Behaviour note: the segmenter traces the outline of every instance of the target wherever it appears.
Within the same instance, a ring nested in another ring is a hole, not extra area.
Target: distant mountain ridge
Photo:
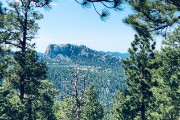
[[[47,48],[44,55],[44,58],[46,58],[46,60],[51,60],[52,63],[52,60],[57,62],[66,63],[77,63],[81,65],[97,65],[114,66],[119,66],[121,63],[121,58],[125,58],[129,56],[128,55],[127,53],[123,54],[116,52],[109,52],[97,51],[89,48],[83,45],[77,46],[79,45],[67,44],[50,44]],[[40,55],[42,55],[41,53]]]
[[[111,55],[117,56],[123,59],[124,59],[129,57],[129,53],[125,53],[115,52],[108,51],[103,53],[108,54],[113,54]],[[102,50],[102,52],[103,52],[103,51]]]
[[[104,53],[107,54],[114,54],[112,55],[117,56],[123,59],[128,58],[129,57],[129,53],[124,53],[116,52],[106,51],[108,52],[101,51],[99,51]],[[45,53],[39,52],[37,52],[38,56],[42,57],[43,55],[44,57]]]
[[[77,46],[79,45],[67,44],[60,44],[62,45],[55,44],[51,44],[47,47],[44,57],[49,60],[53,60],[57,62],[58,61],[62,63],[77,63],[81,65],[90,65],[97,66],[95,65],[110,66],[120,66],[121,64],[121,58],[113,55],[111,54],[106,54],[102,52],[94,50],[91,49],[83,45]]]

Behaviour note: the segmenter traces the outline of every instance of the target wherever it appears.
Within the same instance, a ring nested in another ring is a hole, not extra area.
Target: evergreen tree
[[[166,84],[170,89],[167,92],[168,95],[171,99],[171,104],[173,107],[173,108],[169,114],[168,118],[171,120],[178,119],[180,111],[180,71],[179,73],[180,69],[180,27],[179,27],[173,31],[173,32],[169,34],[167,39],[163,41],[163,45],[164,45],[161,50],[158,54],[159,62],[161,65],[160,69],[159,74],[162,78]]]
[[[55,113],[57,119],[60,120],[74,120],[76,116],[75,117],[76,113],[75,115],[74,104],[74,100],[71,98],[65,98],[61,101],[56,101],[54,105]]]
[[[98,94],[94,91],[94,87],[92,86],[91,86],[85,91],[85,95],[81,99],[81,103],[84,103],[81,106],[80,118],[77,118],[77,112],[75,98],[65,98],[61,101],[56,102],[54,106],[56,117],[57,119],[74,120],[80,119],[81,120],[101,120],[103,118],[104,114],[103,106],[102,106],[98,100],[97,95]]]
[[[6,70],[8,66],[8,58],[9,60],[8,54],[9,50],[8,52],[4,45],[1,45],[0,43],[0,87],[2,85],[3,79],[5,76]]]
[[[134,13],[128,16],[124,21],[126,23],[127,23],[133,27],[140,35],[144,35],[144,37],[148,37],[150,34],[148,33],[152,33],[164,35],[166,36],[166,34],[168,30],[168,28],[172,28],[178,25],[179,27],[180,16],[176,14],[180,11],[180,4],[178,0],[137,0],[129,0],[127,1],[134,11]]]
[[[50,120],[55,119],[55,117],[52,109],[53,105],[53,98],[55,93],[51,84],[47,82],[40,81],[46,78],[46,67],[45,63],[40,62],[39,63],[37,53],[33,50],[36,45],[31,43],[31,40],[34,39],[38,29],[39,29],[38,25],[36,21],[41,19],[42,15],[34,9],[38,6],[38,3],[32,0],[22,0],[16,1],[8,2],[9,7],[3,21],[4,23],[3,29],[1,29],[1,37],[7,38],[1,40],[1,43],[4,43],[6,46],[9,45],[17,49],[13,54],[11,60],[13,64],[8,68],[7,74],[3,81],[4,81],[1,94],[3,98],[3,105],[0,114],[3,118],[1,119],[17,119],[22,120],[26,119],[30,120],[39,119],[45,119]],[[45,90],[48,89],[48,91]]]
[[[170,100],[166,94],[166,90],[169,88],[165,86],[163,80],[159,78],[159,76],[155,74],[154,74],[158,68],[159,67],[156,60],[155,59],[154,48],[155,50],[155,42],[148,38],[143,38],[145,37],[135,35],[135,40],[131,43],[132,47],[132,48],[129,49],[130,56],[131,57],[123,61],[126,75],[126,80],[127,88],[117,94],[117,96],[114,107],[115,113],[115,119],[139,119],[143,120],[150,119],[165,119],[166,114],[171,108],[171,106],[169,106],[169,100]],[[160,94],[163,99],[159,97]]]
[[[48,80],[42,80],[39,87],[38,92],[39,96],[38,96],[34,99],[37,100],[32,102],[34,102],[34,106],[33,106],[35,110],[33,111],[37,113],[33,113],[36,114],[37,114],[38,117],[35,119],[41,119],[52,120],[56,120],[54,105],[55,105],[54,100],[56,98],[53,98],[57,95],[58,91],[55,88],[54,84],[51,84],[53,83],[46,81]]]
[[[7,59],[6,60],[7,56],[6,52],[7,52],[5,47],[2,43],[2,42],[4,38],[4,37],[0,35],[0,85],[2,85],[2,79],[4,75],[5,70],[7,67],[7,61],[6,63]],[[5,12],[1,2],[0,0],[0,34],[2,31],[1,30],[5,29],[4,28],[4,22],[3,24]]]
[[[55,91],[54,86],[46,81],[40,81],[45,78],[46,69],[44,69],[44,63],[41,63],[37,62],[38,58],[35,51],[28,50],[27,52],[26,50],[26,69],[24,70],[26,78],[26,83],[24,86],[24,98],[22,99],[20,98],[19,87],[19,79],[18,79],[20,75],[23,71],[22,70],[19,66],[19,64],[14,64],[12,68],[8,71],[8,76],[6,77],[2,87],[3,87],[3,94],[4,102],[3,100],[4,107],[2,113],[3,115],[12,119],[48,119],[51,120],[51,119],[55,119],[55,116],[52,109],[53,109],[54,100],[53,99],[56,94],[56,89]],[[16,56],[19,56],[14,55],[15,59],[16,59],[20,58]],[[8,114],[12,114],[12,117]],[[14,54],[18,54],[17,52]]]
[[[153,94],[159,107],[155,107],[156,109],[159,108],[158,115],[160,118],[167,119],[178,119],[179,115],[179,71],[179,30],[180,32],[179,26],[180,16],[176,13],[179,13],[180,7],[180,2],[177,0],[157,0],[153,1],[147,0],[142,1],[140,0],[129,0],[128,2],[131,6],[135,12],[131,15],[128,16],[124,21],[124,22],[129,24],[141,35],[145,37],[151,37],[152,35],[151,33],[158,35],[161,34],[159,35],[165,36],[166,40],[163,43],[165,47],[163,47],[161,51],[156,54],[156,63],[159,68],[160,69],[155,70],[151,70],[152,76],[153,74],[153,79],[156,79],[160,82],[156,83],[159,87],[154,87],[152,88]],[[174,30],[174,32],[167,34],[170,30]],[[164,99],[160,99],[161,96]],[[163,110],[161,109],[160,111],[160,108],[164,108]]]
[[[87,90],[85,94],[85,98],[84,99],[85,103],[83,107],[82,114],[82,119],[85,120],[101,120],[103,118],[104,114],[103,106],[102,106],[98,100],[97,92],[95,91],[93,86],[90,86]]]

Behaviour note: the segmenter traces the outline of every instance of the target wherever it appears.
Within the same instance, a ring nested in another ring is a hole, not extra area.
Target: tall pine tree
[[[131,44],[132,48],[129,49],[130,57],[123,61],[126,75],[126,81],[127,87],[126,89],[119,92],[116,97],[114,108],[114,119],[124,119],[122,120],[131,119],[139,119],[143,120],[152,119],[164,119],[167,114],[166,114],[171,108],[169,105],[169,99],[165,91],[169,89],[164,85],[164,84],[163,80],[158,77],[158,75],[154,74],[159,67],[157,63],[154,51],[155,49],[155,42],[152,40],[148,38],[144,38],[143,36],[139,36],[135,35],[135,39]],[[159,97],[160,94],[162,98]]]
[[[95,91],[94,87],[90,85],[85,93],[85,97],[84,99],[85,105],[84,103],[82,110],[83,108],[82,113],[82,119],[85,120],[102,120],[103,116],[104,116],[104,112],[103,107],[99,101],[98,102],[98,98],[97,91]]]
[[[180,117],[180,80],[180,43],[180,27],[178,27],[178,28],[168,35],[167,39],[163,41],[163,46],[160,52],[158,52],[158,59],[161,65],[160,69],[159,74],[162,78],[166,84],[169,88],[169,89],[167,92],[168,95],[171,99],[171,104],[173,108],[169,114],[168,118],[171,120],[178,119],[178,117]]]
[[[7,13],[5,16],[3,29],[1,29],[1,36],[3,36],[7,39],[2,39],[1,42],[7,46],[10,46],[16,49],[11,58],[11,63],[12,63],[7,72],[7,76],[3,80],[4,82],[2,87],[4,91],[2,95],[4,99],[3,103],[4,107],[1,110],[0,115],[4,117],[1,119],[17,119],[22,120],[26,119],[30,120],[39,119],[49,119],[47,120],[56,119],[52,109],[54,103],[53,98],[56,93],[53,89],[52,85],[47,82],[45,83],[40,80],[46,79],[46,67],[45,63],[39,62],[37,53],[34,50],[35,44],[32,44],[31,40],[34,39],[38,29],[37,19],[38,20],[42,19],[42,15],[37,11],[35,10],[38,5],[37,1],[29,0],[11,1],[13,2],[8,1],[8,5]],[[48,92],[45,90],[49,88]]]

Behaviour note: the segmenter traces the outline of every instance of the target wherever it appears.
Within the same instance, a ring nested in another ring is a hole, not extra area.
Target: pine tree
[[[8,56],[9,52],[4,45],[0,45],[0,87],[2,85],[3,79],[5,76],[8,65],[9,56],[8,58]]]
[[[2,85],[2,79],[4,75],[4,72],[7,67],[7,61],[6,63],[7,59],[6,61],[7,56],[6,58],[6,52],[7,52],[4,45],[3,46],[2,42],[4,38],[4,37],[0,35],[0,85]],[[0,24],[1,22],[0,27],[0,34],[2,31],[1,30],[5,29],[4,28],[4,24],[3,22],[4,20],[4,16],[5,12],[1,2],[0,0],[0,22],[1,20]]]
[[[152,46],[150,46],[150,39],[140,38],[136,35],[135,37],[135,41],[132,42],[132,49],[129,49],[130,57],[130,58],[124,61],[124,66],[125,72],[127,76],[127,81],[126,79],[127,87],[127,93],[129,96],[127,95],[127,99],[129,99],[132,104],[132,106],[133,108],[130,108],[130,112],[132,110],[132,118],[136,118],[139,114],[141,120],[146,120],[147,117],[148,103],[150,100],[152,96],[152,93],[150,89],[151,87],[151,77],[152,77],[149,70],[150,64],[151,63],[149,63],[151,59],[154,59],[154,54],[153,52],[155,43],[154,42]]]
[[[56,118],[59,120],[74,120],[75,116],[75,112],[74,114],[75,111],[73,109],[74,103],[73,99],[70,98],[66,98],[61,101],[56,101],[54,105],[55,113]]]
[[[156,57],[157,66],[160,68],[156,70],[151,70],[152,76],[153,74],[153,79],[156,79],[160,82],[156,83],[159,87],[153,87],[152,90],[159,106],[154,108],[159,109],[158,114],[161,118],[166,119],[178,119],[179,115],[179,71],[179,44],[178,46],[179,40],[179,30],[180,32],[179,26],[180,16],[176,13],[179,13],[180,7],[180,2],[177,0],[154,0],[156,1],[145,0],[143,1],[139,0],[133,1],[135,0],[129,0],[128,2],[134,10],[135,12],[131,15],[130,15],[123,21],[126,23],[130,25],[141,35],[145,37],[150,37],[154,35],[161,35],[166,38],[163,43],[165,47],[161,48],[163,49],[155,55]],[[173,30],[175,31],[169,34],[168,33],[172,31]],[[160,97],[162,98],[164,99],[160,99]]]
[[[155,73],[159,66],[158,66],[155,55],[154,51],[155,47],[155,42],[148,38],[144,38],[143,36],[139,36],[135,35],[135,40],[131,43],[132,47],[132,48],[129,49],[130,56],[131,57],[123,61],[125,71],[126,75],[126,81],[127,87],[126,89],[121,91],[117,94],[115,103],[114,107],[115,115],[115,119],[139,119],[143,120],[150,119],[164,119],[167,114],[166,113],[172,108],[169,104],[169,98],[166,94],[166,90],[168,90],[168,87],[166,87],[163,80],[156,74]],[[162,98],[159,97],[160,94]]]
[[[165,35],[166,37],[166,34],[169,28],[172,28],[178,25],[179,27],[180,16],[176,14],[180,11],[180,4],[178,0],[129,0],[127,1],[134,11],[133,14],[129,15],[124,21],[126,23],[132,26],[139,34],[144,35],[144,37],[148,37],[150,34],[151,33],[160,34],[164,36]]]
[[[34,39],[38,29],[39,29],[37,22],[37,20],[40,20],[43,16],[37,11],[35,9],[38,5],[37,1],[29,0],[24,0],[20,1],[16,1],[8,2],[9,8],[8,6],[7,12],[5,16],[3,29],[0,35],[7,39],[2,39],[1,42],[7,46],[9,45],[17,49],[13,54],[11,58],[11,65],[8,69],[7,74],[3,81],[4,81],[2,88],[3,88],[3,99],[4,99],[2,108],[0,114],[3,118],[1,119],[17,119],[22,120],[26,119],[30,120],[39,119],[45,119],[50,120],[55,118],[52,108],[54,103],[53,98],[55,94],[52,85],[47,82],[40,81],[46,78],[46,67],[45,63],[38,61],[38,57],[36,51],[34,51],[35,44],[30,43],[32,39]],[[48,92],[45,90],[49,88]]]
[[[158,54],[159,58],[158,56],[161,65],[159,73],[166,84],[170,89],[167,91],[168,95],[171,99],[171,104],[173,107],[173,108],[169,114],[168,118],[171,120],[178,119],[180,111],[180,71],[179,73],[180,69],[180,27],[179,27],[173,31],[173,32],[169,34],[167,39],[163,41],[163,46],[161,50]]]
[[[55,96],[56,96],[58,92],[55,88],[54,84],[53,84],[47,80],[42,80],[39,87],[38,92],[39,96],[37,96],[35,100],[37,101],[33,101],[34,103],[34,112],[37,112],[33,114],[36,114],[38,117],[35,119],[42,119],[51,120],[55,120],[57,119],[55,115],[55,111],[54,107],[55,103],[54,102]]]
[[[104,114],[103,106],[102,106],[98,100],[97,92],[95,91],[93,86],[89,86],[85,94],[85,98],[84,99],[85,103],[83,107],[82,114],[82,119],[85,120],[101,120],[103,118]]]

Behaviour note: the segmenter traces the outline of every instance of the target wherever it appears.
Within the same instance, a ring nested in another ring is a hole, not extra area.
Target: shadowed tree
[[[42,80],[46,78],[46,67],[45,63],[39,62],[38,57],[36,51],[33,50],[35,46],[31,41],[36,35],[39,28],[37,22],[39,20],[43,17],[39,12],[35,10],[38,6],[37,1],[29,0],[25,0],[13,1],[7,1],[8,7],[5,16],[3,20],[3,27],[1,30],[0,39],[1,37],[1,45],[10,46],[17,49],[11,56],[11,63],[12,63],[7,72],[7,76],[3,79],[4,83],[2,87],[6,94],[3,95],[5,99],[3,103],[5,107],[2,108],[0,113],[3,119],[17,119],[22,120],[26,119],[30,120],[39,119],[45,119],[50,120],[55,119],[52,108],[53,104],[53,98],[55,94],[54,92],[53,94],[50,88],[46,93],[45,89],[52,86],[51,84],[47,83],[47,85],[43,84]],[[41,4],[41,8],[46,5]],[[46,86],[48,87],[41,87]]]
[[[126,75],[126,79],[127,89],[123,90],[122,90],[117,94],[113,110],[114,117],[113,119],[117,120],[121,119],[123,120],[132,119],[136,120],[137,119],[143,120],[152,119],[164,119],[168,116],[168,112],[173,108],[170,104],[170,99],[167,95],[167,91],[169,90],[169,87],[165,85],[165,83],[162,78],[158,75],[159,67],[158,62],[157,62],[154,50],[155,50],[155,42],[151,39],[140,36],[135,35],[135,39],[131,44],[132,47],[129,49],[130,57],[131,58],[128,58],[123,61],[124,65],[123,66],[125,70]]]
[[[174,32],[168,34],[167,39],[163,41],[163,46],[160,52],[158,52],[158,58],[160,62],[161,65],[159,73],[166,84],[170,88],[167,92],[168,95],[171,99],[171,104],[173,107],[173,108],[169,113],[169,117],[168,115],[169,120],[179,119],[177,118],[180,117],[179,112],[180,114],[180,72],[179,74],[180,68],[180,27],[179,27],[173,31]]]
[[[103,107],[98,100],[97,90],[96,92],[94,88],[94,87],[90,85],[86,91],[85,94],[84,101],[85,103],[82,109],[83,109],[82,112],[82,120],[102,120],[103,116],[104,116],[104,112]]]
[[[2,83],[2,79],[4,75],[4,72],[7,67],[7,63],[6,60],[7,62],[6,57],[7,59],[6,54],[7,56],[6,52],[6,48],[4,44],[1,44],[4,42],[2,42],[4,38],[2,38],[4,37],[0,35],[0,86]],[[4,9],[2,4],[0,0],[0,32],[1,34],[1,30],[4,29],[4,22],[3,24],[5,13],[5,9]]]

